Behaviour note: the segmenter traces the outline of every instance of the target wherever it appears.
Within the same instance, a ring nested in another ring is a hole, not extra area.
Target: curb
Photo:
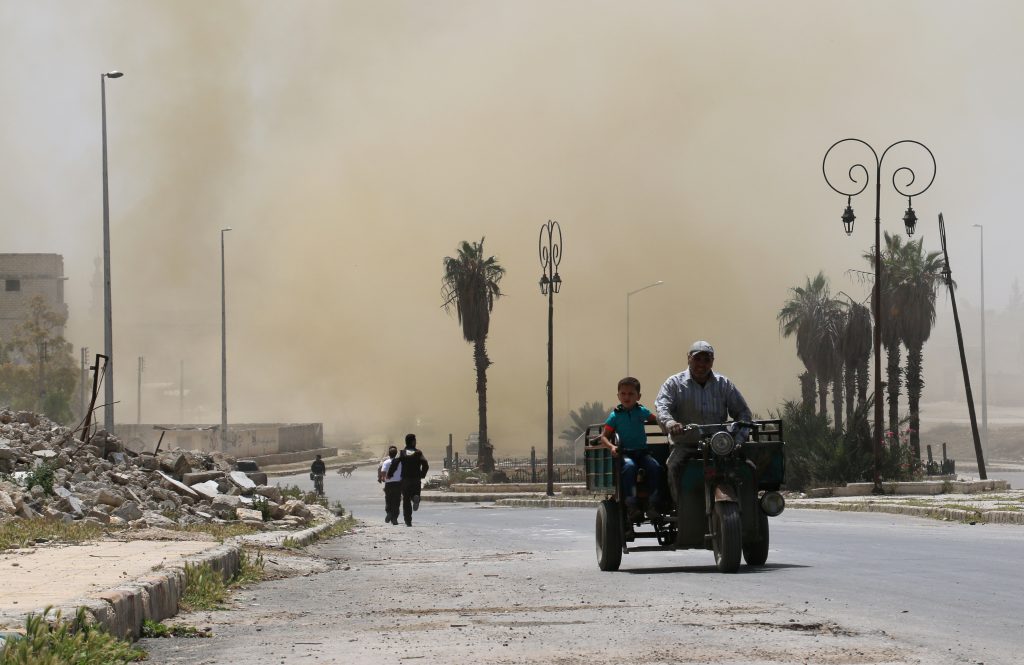
[[[585,508],[594,507],[600,504],[600,500],[546,498],[544,499],[526,499],[504,498],[493,501],[495,505],[521,507],[546,508]]]
[[[48,621],[56,620],[58,611],[63,619],[73,619],[79,607],[85,607],[88,621],[100,625],[117,638],[132,641],[138,639],[144,621],[148,619],[157,622],[177,614],[179,602],[185,587],[185,565],[201,565],[207,563],[226,580],[236,573],[240,566],[241,546],[237,544],[223,544],[202,553],[186,557],[149,575],[101,592],[94,597],[74,599],[62,604],[51,606],[48,613],[44,607],[17,614],[0,615],[0,625],[17,625],[18,629],[6,630],[7,634],[19,635],[29,614],[44,615]]]
[[[873,512],[912,516],[941,520],[974,523],[1024,524],[1024,512],[992,510],[988,511],[945,508],[932,508],[921,506],[911,506],[880,503],[854,502],[809,503],[801,504],[789,502],[787,507],[792,509],[825,510],[856,512]]]
[[[64,619],[73,619],[79,607],[84,607],[90,622],[103,626],[106,630],[119,639],[134,641],[139,638],[143,623],[146,619],[158,622],[178,614],[180,601],[185,589],[185,565],[201,565],[207,563],[227,581],[236,574],[240,567],[243,544],[267,547],[281,546],[287,537],[303,546],[313,541],[324,531],[338,522],[340,518],[335,519],[297,532],[265,532],[232,538],[206,552],[186,557],[149,575],[101,592],[95,597],[74,599],[65,603],[51,607],[44,617],[50,621],[55,620],[58,610]],[[30,614],[44,615],[45,607],[21,613],[0,615],[0,649],[6,638],[20,636],[26,619]],[[2,626],[18,626],[14,630]]]

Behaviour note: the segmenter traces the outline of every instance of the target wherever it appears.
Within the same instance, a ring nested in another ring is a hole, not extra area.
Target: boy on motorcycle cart
[[[657,418],[645,407],[639,403],[641,384],[635,377],[625,377],[618,382],[619,405],[612,411],[606,420],[599,444],[609,449],[613,457],[623,456],[622,477],[622,488],[630,522],[642,521],[642,515],[636,494],[637,467],[644,469],[649,490],[647,509],[648,518],[654,521],[660,520],[661,516],[657,509],[657,492],[662,466],[649,454],[645,424],[658,424]]]

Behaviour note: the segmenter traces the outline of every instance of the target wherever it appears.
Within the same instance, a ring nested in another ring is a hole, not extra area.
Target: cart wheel
[[[712,518],[712,538],[715,561],[720,572],[734,573],[738,570],[740,563],[742,536],[742,525],[737,505],[731,502],[716,502]]]
[[[744,542],[742,547],[743,553],[743,557],[747,565],[752,566],[763,566],[768,558],[769,542],[769,523],[768,516],[759,508],[757,508],[758,520],[758,531],[762,538],[759,542]]]
[[[621,561],[623,542],[623,535],[620,508],[616,502],[611,500],[603,500],[598,509],[596,521],[596,550],[599,567],[602,571],[614,571],[618,569]]]

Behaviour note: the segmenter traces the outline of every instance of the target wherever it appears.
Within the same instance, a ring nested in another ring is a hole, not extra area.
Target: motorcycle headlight
[[[735,449],[735,440],[730,433],[722,431],[714,434],[711,438],[709,444],[713,453],[722,456],[730,454]]]
[[[773,517],[777,516],[783,512],[785,505],[784,498],[778,492],[768,491],[760,498],[760,504],[762,509],[769,517]]]

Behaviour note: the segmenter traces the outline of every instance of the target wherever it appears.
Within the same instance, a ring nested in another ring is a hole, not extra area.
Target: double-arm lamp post
[[[540,228],[539,243],[539,257],[542,270],[542,276],[539,282],[541,293],[548,297],[548,337],[547,414],[547,496],[553,496],[553,331],[553,295],[560,292],[562,281],[557,269],[562,256],[562,236],[559,222],[550,220]]]
[[[852,143],[866,146],[875,160],[875,228],[874,261],[875,273],[872,298],[874,325],[873,336],[874,362],[875,367],[874,380],[873,478],[876,492],[881,492],[881,481],[879,476],[883,417],[881,348],[882,274],[880,208],[882,164],[891,149],[901,145],[916,146],[923,149],[932,162],[932,174],[926,185],[915,191],[908,189],[915,183],[916,175],[912,168],[902,165],[892,172],[893,189],[899,194],[907,197],[908,207],[903,218],[907,234],[912,235],[916,227],[917,217],[912,207],[912,197],[920,195],[934,183],[937,167],[934,156],[924,144],[913,140],[902,140],[889,145],[880,156],[871,145],[860,139],[846,138],[835,143],[825,152],[822,168],[826,183],[836,192],[847,197],[847,205],[841,217],[847,235],[852,234],[855,217],[851,202],[852,197],[862,193],[870,182],[870,170],[860,162],[851,165],[847,171],[848,187],[849,191],[836,187],[828,177],[826,166],[830,155],[837,146]],[[902,175],[907,181],[901,186],[896,179]]]

